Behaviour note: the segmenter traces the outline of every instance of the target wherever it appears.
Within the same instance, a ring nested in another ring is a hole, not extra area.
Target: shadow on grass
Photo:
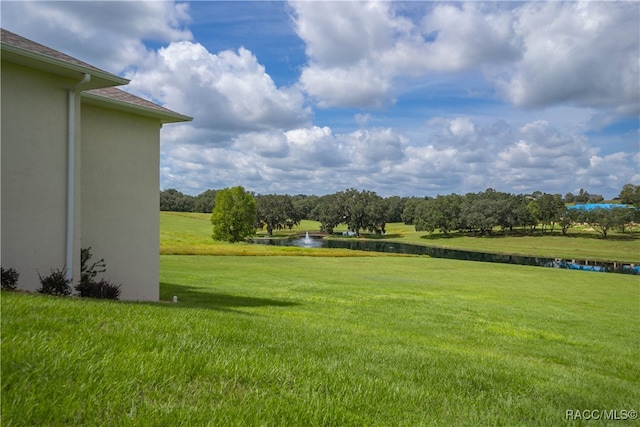
[[[327,236],[334,239],[345,240],[359,240],[363,239],[378,240],[382,240],[395,238],[399,238],[403,237],[403,234],[398,233],[381,235],[377,234],[369,233],[361,233],[361,236],[348,236],[337,234]]]
[[[370,234],[366,234],[366,238],[369,239],[379,239],[381,240],[395,238],[400,238],[404,236],[400,233],[396,233],[392,234],[389,233],[384,235]]]
[[[465,237],[493,239],[497,239],[509,237],[552,237],[575,238],[599,240],[622,241],[629,241],[640,240],[640,232],[636,231],[628,231],[624,233],[616,232],[610,232],[606,239],[600,234],[594,231],[570,230],[567,235],[563,235],[561,231],[558,230],[542,232],[538,230],[532,233],[524,230],[515,230],[503,232],[499,231],[495,231],[491,234],[481,233],[476,231],[466,232],[452,232],[448,234],[440,233],[427,234],[420,237],[421,239],[434,241]]]
[[[465,236],[465,234],[459,234],[457,233],[453,234],[451,233],[447,234],[441,233],[438,233],[434,234],[428,234],[420,236],[421,239],[426,240],[439,240],[450,239],[452,238]]]
[[[593,232],[583,231],[575,231],[570,233],[565,237],[572,238],[597,239],[599,240],[622,241],[629,241],[640,240],[640,232],[636,231],[628,231],[624,233],[614,232],[616,234],[609,233],[606,239],[600,234],[597,234]]]
[[[221,311],[225,311],[246,314],[250,314],[240,310],[240,308],[261,307],[287,307],[300,305],[299,303],[272,299],[251,297],[204,291],[200,288],[168,283],[161,283],[161,300],[160,304],[173,308],[201,308]],[[171,301],[174,295],[178,297],[178,302],[176,305]]]

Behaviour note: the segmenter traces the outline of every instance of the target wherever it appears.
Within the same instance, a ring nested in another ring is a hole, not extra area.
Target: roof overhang
[[[14,63],[76,80],[81,80],[85,74],[91,75],[91,79],[87,84],[83,85],[82,89],[89,89],[125,85],[129,83],[128,79],[124,78],[93,68],[70,63],[57,58],[42,54],[4,43],[2,43],[1,48],[2,60]]]
[[[193,120],[191,117],[180,114],[167,109],[161,109],[136,104],[129,102],[123,101],[91,92],[82,91],[81,95],[83,103],[135,114],[159,120],[162,124],[171,123],[185,122]]]
[[[131,80],[107,72],[75,58],[58,51],[24,38],[7,30],[0,28],[1,35],[0,42],[1,61],[9,62],[70,79],[70,90],[81,92],[82,102],[120,111],[153,118],[163,123],[190,122],[192,118],[175,112],[162,106],[119,89],[115,86],[127,85]],[[86,80],[87,74],[91,78]],[[82,86],[78,85],[82,80]]]

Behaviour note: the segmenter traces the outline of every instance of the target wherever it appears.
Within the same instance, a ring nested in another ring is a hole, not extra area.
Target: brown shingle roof
[[[2,54],[3,60],[8,60],[32,67],[45,69],[65,75],[70,76],[69,72],[82,73],[87,73],[92,75],[92,81],[90,86],[95,87],[109,86],[126,84],[130,81],[124,78],[100,69],[90,64],[56,50],[30,40],[0,27],[0,45],[2,49]]]
[[[30,40],[4,29],[0,29],[0,39],[1,43],[11,46],[17,47],[31,52],[57,59],[61,61],[107,74],[112,74],[107,72],[75,58],[53,49]]]
[[[3,52],[3,59],[10,58],[17,62],[32,66],[37,65],[44,61],[52,64],[57,71],[68,68],[73,69],[74,72],[88,73],[92,75],[91,83],[83,85],[84,90],[82,96],[90,102],[104,103],[141,114],[158,118],[164,123],[193,120],[192,119],[149,101],[118,89],[112,86],[127,84],[129,80],[107,72],[61,52],[30,40],[4,29],[0,28],[0,42]],[[23,58],[26,56],[33,56],[30,58]]]
[[[102,98],[109,101],[110,103],[120,105],[124,107],[128,106],[132,109],[140,113],[146,113],[153,116],[160,116],[164,118],[163,122],[186,121],[191,121],[190,117],[182,115],[164,107],[114,87],[101,88],[84,91],[82,97],[98,101]]]

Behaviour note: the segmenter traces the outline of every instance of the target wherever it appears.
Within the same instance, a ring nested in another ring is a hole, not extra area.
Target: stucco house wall
[[[104,258],[107,268],[106,276],[114,283],[122,285],[120,298],[132,300],[159,300],[159,191],[159,134],[161,126],[158,120],[83,103],[82,110],[82,226],[81,239],[83,248],[91,247],[95,260]]]
[[[64,268],[66,236],[65,223],[66,214],[67,160],[67,88],[73,85],[73,80],[3,61],[1,76],[2,93],[1,102],[1,217],[2,236],[1,249],[2,266],[14,268],[20,273],[20,283],[24,288],[35,290],[39,285],[38,273],[44,276],[49,274],[51,268]],[[76,140],[80,140],[80,127],[76,125]],[[74,277],[79,277],[79,266],[75,266]],[[79,257],[78,238],[75,245]],[[75,226],[77,231],[80,226],[79,221]],[[81,104],[76,98],[76,107]],[[76,202],[76,212],[80,208]],[[77,116],[80,108],[76,108]]]
[[[1,93],[0,147],[1,153],[0,262],[3,268],[14,268],[19,272],[19,288],[34,290],[40,287],[38,274],[49,275],[51,269],[67,268],[75,286],[80,278],[80,249],[91,247],[95,262],[103,257],[108,269],[102,278],[121,285],[121,300],[159,300],[159,185],[160,131],[163,124],[186,121],[190,118],[115,88],[129,81],[5,30],[1,29]],[[69,159],[69,140],[73,141],[73,160]],[[73,183],[73,191],[69,194],[69,183]],[[74,174],[67,174],[71,164]],[[73,207],[68,209],[68,199]]]

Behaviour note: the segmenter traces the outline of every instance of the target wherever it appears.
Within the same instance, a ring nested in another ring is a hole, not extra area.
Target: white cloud
[[[295,11],[295,22],[297,33],[306,43],[306,52],[312,61],[324,67],[348,67],[370,58],[371,54],[382,49],[390,49],[394,47],[394,32],[403,29],[404,23],[396,21],[390,14],[388,3],[372,2],[296,2],[291,4]]]
[[[323,107],[340,106],[377,107],[393,102],[402,80],[438,71],[461,71],[480,64],[512,60],[518,56],[518,41],[514,37],[510,13],[506,10],[482,8],[471,3],[460,6],[436,5],[418,25],[402,14],[402,5],[377,2],[301,2],[293,4],[297,33],[306,44],[309,62],[302,72],[301,81],[303,89]]]
[[[192,39],[192,34],[186,26],[191,20],[187,3],[177,3],[166,1],[10,1],[2,3],[2,27],[28,38],[41,41],[48,46],[59,50],[113,73],[119,73],[143,60],[151,51],[145,46],[144,41],[165,42]]]
[[[380,106],[390,101],[392,97],[390,93],[392,74],[385,70],[379,57],[396,48],[396,34],[405,32],[411,29],[411,23],[405,19],[394,17],[388,3],[372,2],[292,2],[296,30],[301,39],[305,42],[309,63],[302,71],[300,81],[302,88],[323,107],[340,106],[357,106],[361,107]]]
[[[300,78],[300,84],[303,90],[313,98],[320,107],[379,107],[388,102],[390,83],[388,79],[381,75],[368,64],[363,63],[347,68],[334,68],[308,67],[303,69]]]
[[[184,145],[176,141],[163,146],[163,188],[177,187],[199,192],[207,188],[218,188],[239,184],[259,193],[318,194],[332,193],[353,186],[375,191],[382,195],[430,195],[475,192],[491,187],[503,191],[529,193],[537,190],[564,194],[575,187],[614,196],[624,184],[638,179],[637,164],[640,156],[621,152],[601,156],[583,135],[560,131],[544,120],[532,121],[522,126],[514,126],[502,120],[481,125],[469,116],[433,119],[423,131],[423,138],[409,138],[393,128],[371,128],[336,134],[328,127],[311,126],[283,131],[250,132],[234,138],[230,145],[223,147]]]
[[[639,156],[621,152],[603,156],[598,156],[598,150],[590,146],[587,138],[579,134],[566,133],[553,128],[547,121],[534,121],[520,127],[515,127],[503,121],[499,121],[485,125],[479,125],[467,117],[441,118],[431,120],[424,141],[411,141],[404,150],[403,160],[395,163],[391,173],[395,182],[402,183],[415,190],[419,189],[430,195],[483,190],[489,187],[511,192],[532,192],[537,190],[564,193],[576,186],[584,188],[596,188],[609,195],[617,194],[623,184],[638,178],[633,166]]]
[[[348,155],[344,146],[339,143],[329,127],[322,127],[314,126],[309,128],[303,128],[290,130],[285,133],[290,149],[291,156],[287,159],[283,159],[278,165],[297,170],[317,170],[323,168],[339,168],[349,162]]]
[[[242,152],[253,152],[263,158],[267,162],[272,158],[280,158],[288,156],[290,151],[286,136],[280,131],[275,131],[271,132],[268,131],[264,132],[254,132],[242,134],[233,139],[233,146]]]
[[[339,140],[348,148],[349,156],[353,167],[364,171],[371,170],[381,169],[392,166],[398,162],[403,160],[405,155],[404,151],[408,143],[406,138],[391,129],[372,129],[370,130],[358,130],[348,134],[340,136]]]
[[[303,105],[304,99],[300,93],[290,88],[278,88],[254,55],[242,47],[237,52],[226,50],[214,55],[199,43],[184,41],[172,43],[168,46],[160,49],[139,68],[127,74],[131,81],[126,89],[157,100],[172,109],[194,117],[193,126],[197,128],[206,128],[217,134],[231,136],[241,132],[294,127],[306,123],[309,112]]]
[[[449,125],[449,130],[452,135],[456,137],[465,137],[474,134],[475,130],[475,126],[469,118],[465,117],[460,117],[452,120]]]
[[[637,115],[640,111],[639,57],[640,31],[638,24],[639,4],[635,2],[544,2],[507,4],[491,3],[436,4],[417,8],[423,15],[422,20],[411,20],[402,15],[402,4],[370,2],[310,2],[292,3],[297,33],[305,43],[309,60],[302,72],[300,80],[303,89],[322,107],[340,106],[378,107],[394,102],[400,90],[411,90],[410,78],[428,78],[438,72],[479,72],[502,93],[506,100],[520,107],[544,107],[566,104],[584,107],[610,108],[623,115]]]
[[[633,157],[629,153],[617,152],[602,157],[595,155],[589,159],[589,168],[585,175],[588,180],[588,185],[583,188],[605,188],[620,189],[626,184],[632,182],[638,182],[640,179],[640,172],[636,165],[640,164],[640,155],[636,153]]]
[[[513,19],[509,10],[501,9],[495,9],[476,3],[464,3],[459,5],[445,4],[436,6],[431,13],[425,15],[422,25],[423,34],[434,34],[435,40],[431,43],[424,43],[423,54],[431,58],[428,65],[429,69],[448,71],[459,71],[483,64],[516,60],[520,56],[521,40],[514,34],[513,25]]]
[[[354,186],[389,195],[431,195],[482,190],[567,192],[579,188],[614,196],[626,182],[640,183],[637,132],[613,144],[602,129],[620,124],[620,115],[635,117],[640,113],[638,2],[476,2],[472,3],[396,2],[304,2],[291,4],[292,22],[305,48],[306,62],[285,77],[292,87],[278,86],[262,64],[275,64],[281,59],[265,58],[228,40],[231,50],[209,51],[205,31],[196,42],[187,26],[191,21],[187,3],[155,2],[3,2],[1,26],[133,80],[127,89],[194,118],[194,122],[165,126],[162,130],[161,187],[197,193],[206,189],[242,185],[259,193],[326,194]],[[309,105],[322,107],[315,117]],[[335,113],[330,107],[347,107]],[[291,52],[290,45],[279,50]]]
[[[313,126],[283,131],[252,132],[240,135],[232,140],[231,146],[214,147],[171,141],[164,137],[162,164],[162,188],[192,188],[197,189],[218,188],[222,181],[225,187],[234,182],[244,182],[246,187],[262,193],[285,191],[290,193],[325,194],[352,186],[356,182],[368,182],[362,179],[369,173],[377,173],[389,169],[404,156],[407,140],[390,129],[360,130],[345,134],[334,135],[331,128]]]
[[[528,124],[518,129],[516,135],[518,139],[503,149],[498,155],[496,160],[493,164],[496,172],[503,176],[503,183],[524,190],[533,191],[535,185],[548,191],[564,192],[568,190],[565,186],[570,182],[584,182],[583,186],[588,188],[587,177],[593,175],[593,170],[589,167],[590,157],[596,154],[596,150],[590,147],[585,136],[562,133],[553,128],[545,121],[537,121]],[[575,171],[581,171],[578,177]]]
[[[514,22],[518,35],[523,41],[522,59],[514,64],[514,68],[505,72],[510,75],[499,84],[508,100],[519,106],[534,107],[565,103],[591,107],[607,107],[616,109],[619,114],[636,115],[640,113],[639,59],[639,47],[640,31],[638,23],[639,6],[638,2],[545,2],[522,4],[515,12],[517,18]]]

